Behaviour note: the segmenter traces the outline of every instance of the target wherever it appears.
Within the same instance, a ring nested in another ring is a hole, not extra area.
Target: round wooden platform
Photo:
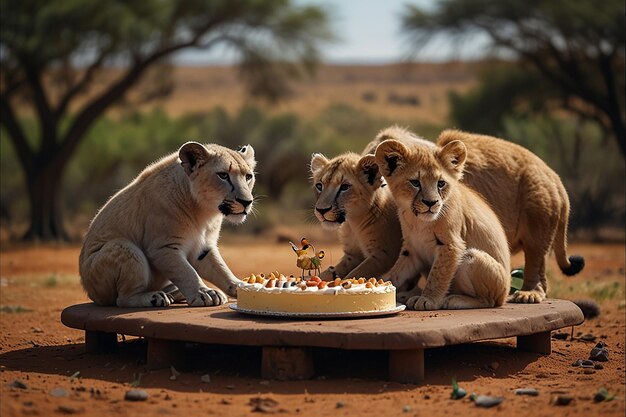
[[[423,378],[423,349],[493,339],[518,336],[518,348],[550,354],[550,331],[584,322],[583,314],[576,305],[568,301],[549,299],[537,305],[508,304],[496,309],[421,312],[407,311],[391,316],[376,318],[323,320],[296,320],[249,316],[230,310],[227,305],[214,308],[191,308],[183,305],[157,309],[101,307],[91,303],[75,305],[67,308],[62,312],[61,319],[65,326],[85,330],[87,349],[91,351],[101,350],[116,344],[116,334],[140,336],[148,339],[148,365],[153,368],[167,365],[168,361],[175,359],[181,342],[195,342],[213,344],[264,346],[264,376],[289,376],[289,370],[284,369],[276,374],[270,363],[276,348],[281,348],[280,356],[284,358],[286,348],[293,347],[293,353],[299,348],[322,347],[350,349],[374,349],[390,351],[390,376],[393,380],[418,381]],[[293,355],[308,361],[306,350],[300,350],[305,353]],[[292,363],[288,368],[302,365]],[[311,368],[303,373],[312,373]]]

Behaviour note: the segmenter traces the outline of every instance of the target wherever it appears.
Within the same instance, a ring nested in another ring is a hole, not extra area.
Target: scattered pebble
[[[599,316],[601,312],[600,306],[593,300],[574,300],[573,303],[577,305],[581,310],[583,314],[585,319],[591,319],[595,318]]]
[[[178,376],[180,376],[180,372],[179,372],[172,366],[170,367],[171,373],[171,375],[169,379],[174,381],[177,380]]]
[[[569,405],[573,400],[573,397],[569,395],[558,395],[554,397],[552,401],[554,405],[563,406]]]
[[[564,332],[556,332],[552,334],[552,338],[558,340],[567,340],[567,339],[569,336],[569,334]]]
[[[229,384],[230,385],[226,385],[225,388],[229,390],[233,390],[237,387],[235,385]]]
[[[519,389],[515,389],[514,392],[517,395],[538,396],[539,395],[539,391],[537,389],[533,388],[521,388]]]
[[[59,387],[56,387],[50,391],[50,395],[54,397],[64,397],[68,396],[68,392],[64,389]]]
[[[583,373],[586,374],[594,374],[596,371],[593,369],[585,368],[584,370],[583,368]]]
[[[41,328],[35,327],[33,327],[32,330],[33,333],[44,333],[44,332]]]
[[[602,362],[607,362],[608,360],[609,354],[608,350],[605,345],[604,342],[600,342],[592,349],[589,358],[590,360]]]
[[[149,395],[145,390],[130,390],[125,393],[125,395],[124,399],[128,401],[145,401],[148,399]]]
[[[344,402],[340,401],[339,400],[336,404],[335,408],[343,408],[347,405]]]
[[[79,410],[74,407],[69,406],[65,405],[60,405],[56,410],[64,414],[75,414],[79,413]]]
[[[232,404],[232,401],[228,399],[223,398],[222,400],[221,398],[221,404],[228,405]]]
[[[10,384],[10,387],[21,389],[28,389],[28,385],[23,381],[18,379],[14,379]]]
[[[600,370],[605,368],[604,367],[602,364],[598,363],[597,363],[595,364],[594,365],[594,369]]]
[[[423,398],[426,400],[429,400],[431,398],[430,395],[426,394],[425,394]]]
[[[613,400],[615,396],[614,395],[610,395],[607,389],[605,388],[600,388],[596,394],[594,396],[593,401],[597,403],[598,402],[609,401]]]
[[[402,410],[404,413],[408,413],[411,412],[412,409],[410,405],[405,405]]]
[[[592,342],[596,340],[596,336],[590,333],[588,333],[580,336],[579,339],[583,341],[588,341]]]
[[[205,383],[210,383],[211,381],[210,375],[209,374],[205,374],[200,377],[201,381]]]
[[[475,399],[474,401],[476,406],[487,408],[493,407],[499,405],[505,399],[502,397],[496,397],[490,396],[478,395]]]
[[[499,362],[495,361],[491,363],[490,366],[494,371],[498,369],[500,365]]]
[[[573,363],[572,362],[572,366],[587,368],[592,368],[595,366],[594,365],[593,361],[585,359],[579,359]]]
[[[271,413],[276,413],[282,411],[282,410],[278,408],[278,402],[270,398],[266,398],[256,397],[249,400],[249,405],[253,406],[252,412]]]

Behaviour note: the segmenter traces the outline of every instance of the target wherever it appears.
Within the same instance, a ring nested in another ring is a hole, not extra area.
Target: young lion
[[[375,277],[391,268],[398,256],[401,244],[401,233],[394,202],[387,187],[383,187],[380,173],[372,155],[360,156],[354,153],[346,153],[329,160],[321,154],[314,154],[311,161],[311,169],[316,196],[315,215],[324,227],[330,230],[339,229],[339,236],[344,248],[344,255],[339,263],[323,272],[321,277],[326,280],[331,279],[334,274],[341,277]]]
[[[539,303],[545,298],[547,290],[547,281],[545,273],[545,259],[550,249],[554,249],[558,265],[565,275],[574,275],[584,268],[584,259],[579,256],[567,256],[567,230],[569,214],[569,200],[565,189],[558,175],[539,158],[523,147],[497,138],[452,130],[448,130],[441,133],[437,143],[442,146],[460,139],[468,149],[468,156],[465,166],[464,182],[483,196],[497,214],[504,227],[512,253],[523,249],[525,256],[524,284],[521,291],[515,292],[510,301],[525,303]]]
[[[395,140],[385,140],[376,149],[375,159],[389,185],[397,205],[404,238],[402,253],[395,265],[386,275],[398,288],[423,273],[428,277],[422,294],[408,299],[407,308],[420,310],[479,308],[500,306],[504,303],[510,287],[510,254],[505,234],[496,215],[480,196],[460,182],[466,157],[466,148],[462,142],[454,141],[441,148],[415,147],[409,148]]]
[[[175,298],[163,290],[171,281],[180,291],[190,306],[213,306],[227,303],[227,297],[221,290],[208,288],[201,279],[208,279],[231,296],[236,296],[236,279],[218,252],[217,242],[223,218],[235,223],[242,223],[252,208],[255,163],[252,146],[244,146],[237,152],[214,144],[204,145],[188,141],[180,150],[147,167],[137,178],[111,198],[95,216],[86,235],[79,259],[81,281],[90,298],[98,304],[131,307],[168,306]]]
[[[382,179],[373,155],[377,145],[388,138],[394,138],[418,146],[427,146],[435,148],[434,144],[417,137],[405,129],[395,126],[380,131],[375,139],[366,146],[361,157],[353,153],[344,154],[329,160],[321,154],[314,154],[311,163],[311,169],[316,195],[316,204],[314,212],[322,226],[333,230],[338,228],[345,255],[335,267],[331,267],[322,273],[322,279],[330,279],[335,274],[342,277],[375,277],[389,270],[397,260],[401,246],[402,238],[396,206],[386,185]]]

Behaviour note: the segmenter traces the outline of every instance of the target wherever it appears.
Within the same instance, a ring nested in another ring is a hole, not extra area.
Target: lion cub
[[[377,147],[375,159],[389,185],[397,205],[404,241],[401,255],[391,270],[385,275],[398,287],[403,287],[408,280],[417,280],[421,272],[428,277],[421,295],[407,299],[407,308],[419,310],[481,308],[499,306],[505,302],[510,286],[510,253],[505,233],[496,215],[479,195],[460,182],[467,153],[464,143],[455,140],[441,148],[415,147],[408,148],[397,140],[386,140]]]
[[[201,279],[207,279],[231,296],[236,296],[236,278],[224,262],[217,248],[217,242],[223,219],[236,223],[242,223],[252,208],[255,160],[253,147],[244,146],[237,152],[215,144],[204,145],[189,141],[176,152],[149,166],[131,183],[112,197],[100,210],[94,218],[86,235],[79,259],[81,281],[89,297],[98,304],[126,307],[163,307],[174,301],[174,297],[162,290],[167,286],[175,285],[190,306],[214,306],[227,303],[227,296],[221,290],[208,288]]]

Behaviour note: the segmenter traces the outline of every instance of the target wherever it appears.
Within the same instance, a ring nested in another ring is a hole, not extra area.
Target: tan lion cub
[[[385,275],[398,287],[404,287],[407,280],[417,280],[422,272],[427,278],[422,294],[407,299],[407,308],[420,310],[482,308],[500,306],[504,303],[510,287],[510,255],[505,233],[496,215],[480,196],[459,181],[462,176],[466,153],[465,145],[459,141],[454,141],[441,148],[417,147],[408,148],[397,140],[386,140],[377,147],[375,159],[389,185],[397,205],[404,239],[401,255],[391,270]]]
[[[329,268],[321,274],[322,279],[329,280],[335,275],[341,277],[376,277],[390,269],[397,259],[401,244],[401,232],[396,213],[396,207],[388,187],[382,187],[381,175],[372,155],[360,156],[354,153],[346,153],[329,160],[321,154],[314,154],[311,163],[311,169],[316,196],[315,215],[325,229],[338,230],[340,240],[343,245],[344,255],[338,264]]]
[[[574,275],[584,268],[584,258],[580,256],[567,256],[567,232],[570,207],[568,195],[558,175],[538,157],[528,150],[511,142],[489,136],[473,134],[456,130],[446,130],[438,137],[438,143],[441,147],[453,141],[461,140],[468,149],[468,155],[463,182],[481,194],[495,211],[503,225],[512,253],[523,250],[525,258],[524,283],[522,289],[511,296],[511,301],[525,303],[540,303],[546,296],[548,287],[545,268],[546,256],[553,248],[559,267],[565,275]]]
[[[201,279],[207,279],[231,296],[236,296],[236,279],[221,257],[217,247],[218,236],[224,218],[234,223],[242,223],[252,208],[255,160],[253,147],[244,146],[237,152],[218,145],[187,142],[180,150],[147,167],[137,178],[111,198],[97,214],[90,225],[79,258],[81,281],[90,298],[98,304],[128,307],[160,307],[169,305],[175,298],[162,290],[172,282],[191,306],[214,306],[226,303],[228,298],[221,290],[208,288]]]

